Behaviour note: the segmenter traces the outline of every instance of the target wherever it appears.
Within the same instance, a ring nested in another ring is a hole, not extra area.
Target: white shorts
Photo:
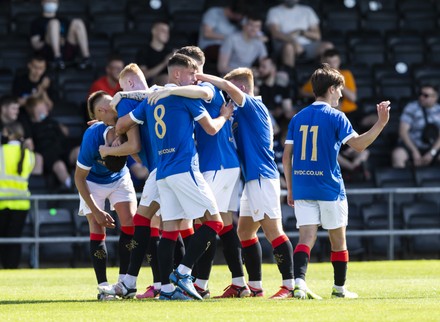
[[[114,205],[120,202],[132,202],[137,203],[136,193],[129,172],[119,180],[109,184],[100,184],[88,181],[86,181],[90,191],[96,204],[99,208],[104,209],[105,205],[105,200],[108,199],[113,210]],[[78,215],[82,216],[86,216],[87,214],[91,214],[91,210],[87,205],[84,200],[80,194],[80,203],[78,213]]]
[[[229,205],[229,211],[238,212],[239,210],[240,203],[240,199],[242,194],[243,188],[243,183],[241,179],[239,178],[236,183],[234,187],[234,189],[232,193]]]
[[[209,186],[201,173],[197,171],[193,172],[192,171],[169,176],[163,179],[157,181],[157,184],[161,200],[161,213],[163,221],[167,221],[183,219],[189,219],[191,220],[203,217],[206,211],[212,214],[220,214],[213,194]]]
[[[295,214],[297,221],[297,228],[306,225],[321,225],[325,229],[335,229],[346,226],[348,222],[348,203],[346,198],[342,200],[331,201],[311,200],[295,200],[294,203]]]
[[[156,178],[157,169],[154,169],[149,175],[144,185],[144,186],[140,200],[139,205],[147,207],[149,207],[153,201],[158,202],[156,203],[160,204],[160,200],[159,193],[157,185]]]
[[[237,182],[240,176],[240,168],[236,167],[238,168],[224,169],[216,171],[209,171],[203,172],[203,176],[210,187],[216,199],[217,204],[220,212],[225,213],[231,210],[230,205],[232,195]]]
[[[265,214],[271,219],[276,219],[281,218],[280,191],[280,183],[279,179],[268,179],[262,178],[246,182],[245,184],[242,196],[240,202],[240,216],[252,217],[254,222],[260,221],[264,218]]]

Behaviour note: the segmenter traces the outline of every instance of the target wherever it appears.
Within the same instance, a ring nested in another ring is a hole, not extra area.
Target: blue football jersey
[[[84,133],[78,157],[77,164],[81,169],[90,170],[86,180],[100,184],[108,184],[116,181],[123,177],[128,171],[127,165],[119,172],[113,172],[107,169],[99,153],[99,146],[107,144],[105,139],[108,127],[102,122],[97,122],[88,128]]]
[[[199,123],[195,123],[195,135],[197,143],[197,149],[199,157],[200,169],[201,172],[239,167],[239,163],[237,153],[234,145],[232,133],[232,124],[228,120],[215,136],[209,134],[203,129]],[[210,115],[213,119],[219,117],[222,105],[226,102],[221,91],[210,83],[205,82],[198,85],[208,87],[213,93],[213,98],[208,102],[203,100],[203,104]]]
[[[156,179],[159,180],[174,174],[187,172],[196,167],[198,168],[198,160],[193,136],[194,130],[194,120],[199,120],[208,114],[200,99],[190,99],[177,96],[170,96],[160,100],[152,106],[145,103],[145,101],[129,114],[137,122],[147,122],[150,135],[155,142],[156,153],[158,158]]]
[[[137,153],[141,159],[142,163],[147,167],[150,172],[156,168],[157,164],[157,155],[153,148],[150,138],[149,133],[148,126],[146,122],[141,122],[139,128],[140,137],[141,143],[141,150]],[[146,101],[141,102],[131,99],[122,99],[118,104],[116,108],[118,113],[118,117],[121,117],[129,113],[135,109],[138,105],[143,104],[147,104]]]
[[[341,145],[346,142],[356,134],[344,113],[332,107],[324,102],[316,102],[302,110],[293,117],[288,126],[288,132],[285,143],[288,144],[293,144],[293,160],[292,189],[293,199],[316,200],[332,201],[340,199],[345,199],[345,189],[340,168],[337,159]]]
[[[242,168],[242,172],[246,182],[252,180],[263,178],[273,179],[279,177],[279,173],[274,159],[273,142],[273,131],[270,116],[267,108],[261,100],[246,94],[245,94],[243,106],[237,107],[234,112],[233,129],[236,145]]]

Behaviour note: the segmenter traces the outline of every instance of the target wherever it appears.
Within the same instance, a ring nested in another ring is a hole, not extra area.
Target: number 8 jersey
[[[346,143],[356,132],[353,129],[351,124],[344,113],[332,107],[324,102],[314,102],[313,104],[303,109],[293,117],[289,124],[285,144],[293,144],[292,186],[293,200],[317,200],[332,201],[340,199],[345,199],[345,189],[340,168],[337,159],[341,145]]]

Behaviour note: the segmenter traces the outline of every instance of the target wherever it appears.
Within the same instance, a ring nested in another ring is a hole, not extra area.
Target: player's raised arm
[[[238,106],[242,106],[244,102],[244,94],[242,90],[231,82],[216,76],[207,74],[198,74],[200,73],[196,74],[196,78],[199,80],[208,82],[212,84],[222,90],[226,91],[229,96]]]
[[[148,97],[148,104],[156,104],[158,100],[173,95],[189,98],[208,100],[212,99],[214,93],[209,88],[201,86],[193,85],[186,85],[188,86],[170,87],[165,87],[158,89],[152,93]]]
[[[220,111],[220,115],[216,118],[212,119],[210,115],[206,112],[202,118],[198,120],[199,123],[202,127],[208,134],[213,135],[217,134],[218,132],[232,115],[233,111],[233,104],[234,103],[230,102],[227,104],[223,104],[223,105]]]
[[[116,107],[121,100],[121,99],[126,98],[135,100],[139,101],[143,101],[144,99],[148,98],[148,95],[152,92],[149,88],[148,90],[124,91],[118,92],[114,95],[112,101],[111,99],[110,106],[112,107]]]

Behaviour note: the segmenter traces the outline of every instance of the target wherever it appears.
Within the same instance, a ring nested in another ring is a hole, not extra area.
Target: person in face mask
[[[53,61],[53,67],[60,69],[65,69],[66,63],[75,60],[78,51],[82,57],[79,61],[78,66],[81,69],[85,69],[91,66],[87,32],[84,22],[79,17],[71,20],[57,16],[57,12],[59,4],[58,0],[41,0],[42,10],[42,15],[34,19],[31,24],[31,44],[34,50],[41,53],[49,61]]]
[[[289,69],[294,68],[296,60],[299,56],[307,60],[312,60],[320,56],[326,50],[334,47],[332,43],[321,40],[321,34],[319,26],[320,21],[315,11],[310,7],[306,5],[300,4],[298,0],[285,0],[282,4],[272,7],[268,12],[266,20],[266,24],[269,30],[272,40],[273,49],[277,55],[281,56],[282,64]]]

